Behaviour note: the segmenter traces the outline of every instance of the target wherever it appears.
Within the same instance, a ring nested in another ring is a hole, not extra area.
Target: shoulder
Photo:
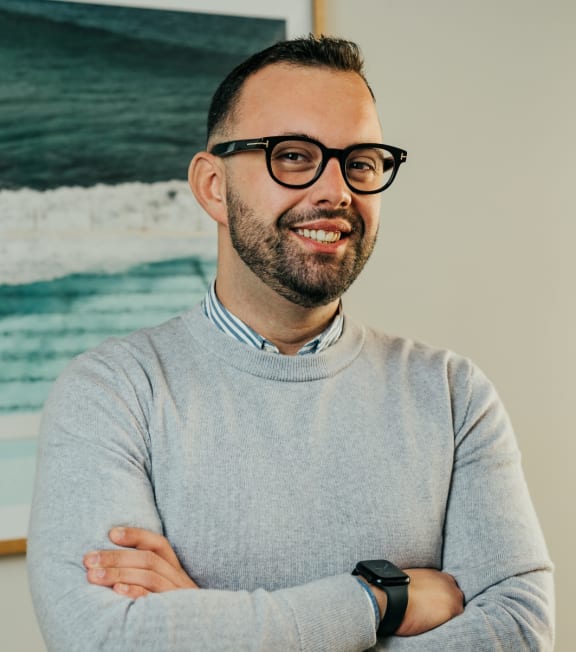
[[[412,369],[415,373],[418,369],[423,373],[440,373],[456,382],[461,381],[479,371],[477,365],[468,357],[450,349],[436,346],[416,339],[386,333],[368,326],[362,326],[365,334],[364,339],[366,355],[384,360],[387,365],[395,365],[401,368]]]
[[[490,380],[480,367],[469,357],[453,350],[436,346],[411,338],[388,334],[364,325],[364,339],[363,356],[369,366],[379,368],[389,381],[405,387],[418,388],[430,396],[440,395],[450,402],[458,414],[466,413],[471,403],[477,401],[484,403],[498,400],[495,388]]]
[[[155,327],[142,329],[125,336],[108,338],[95,347],[84,352],[72,359],[61,373],[54,385],[52,393],[65,391],[65,394],[98,391],[105,387],[111,391],[125,392],[136,386],[140,392],[147,389],[159,375],[169,359],[175,358],[185,345],[187,330],[183,324],[181,317],[176,317]]]
[[[379,365],[388,392],[392,392],[403,405],[409,400],[425,408],[431,421],[436,412],[444,414],[449,409],[456,445],[467,439],[476,443],[480,440],[491,445],[498,440],[508,452],[515,450],[514,436],[507,411],[493,383],[480,367],[468,357],[453,351],[408,338],[388,335],[367,327],[365,336],[366,350],[372,366]],[[472,431],[476,433],[472,440],[467,437]]]
[[[125,364],[131,361],[142,364],[146,364],[158,357],[169,355],[185,345],[189,338],[189,333],[185,326],[181,314],[167,321],[156,326],[140,329],[122,337],[112,337],[105,340],[95,347],[81,354],[73,360],[73,364],[82,364],[97,360],[108,361],[114,364]]]

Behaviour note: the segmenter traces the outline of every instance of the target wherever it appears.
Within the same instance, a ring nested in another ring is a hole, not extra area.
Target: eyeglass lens
[[[317,176],[323,161],[323,152],[317,144],[305,141],[293,140],[287,140],[276,144],[270,154],[270,164],[273,177],[279,182],[292,186],[302,186],[310,182]],[[351,150],[346,157],[344,165],[345,176],[350,186],[357,190],[367,192],[378,190],[387,184],[394,173],[395,161],[393,155],[386,150],[381,148],[360,146]]]

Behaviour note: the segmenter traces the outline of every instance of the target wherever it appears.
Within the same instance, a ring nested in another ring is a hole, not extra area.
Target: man
[[[108,342],[75,360],[55,386],[45,410],[29,543],[30,579],[37,613],[49,650],[364,650],[373,646],[393,650],[545,650],[553,646],[551,565],[521,472],[518,451],[507,417],[490,383],[467,359],[409,341],[376,333],[343,316],[339,298],[358,275],[375,246],[382,192],[394,179],[407,152],[382,143],[381,128],[356,45],[335,39],[311,38],[277,44],[236,68],[217,90],[209,113],[207,151],[195,155],[188,172],[193,193],[218,226],[218,276],[203,304],[161,326]]]

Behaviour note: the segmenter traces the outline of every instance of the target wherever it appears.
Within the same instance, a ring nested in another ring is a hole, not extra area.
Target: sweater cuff
[[[366,593],[359,585],[357,579],[349,574],[325,578],[309,583],[304,586],[282,590],[283,597],[291,606],[301,638],[301,647],[305,650],[328,650],[332,652],[347,651],[353,649],[369,649],[376,644],[376,631],[373,610],[367,608]]]

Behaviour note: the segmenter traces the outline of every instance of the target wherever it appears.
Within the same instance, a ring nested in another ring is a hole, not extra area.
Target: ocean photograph
[[[210,219],[200,213],[186,184],[187,166],[194,153],[204,147],[206,112],[211,95],[220,79],[245,56],[285,36],[284,21],[253,18],[45,0],[0,0],[0,414],[41,410],[47,389],[70,358],[107,337],[164,321],[200,300],[214,272],[215,230]]]
[[[52,383],[71,358],[105,339],[165,321],[200,301],[215,273],[215,224],[197,207],[186,182],[189,160],[205,143],[205,123],[209,99],[222,77],[248,55],[286,36],[284,20],[45,0],[0,0],[0,475],[0,521],[4,524],[0,539],[24,537],[35,452],[35,438],[43,404]]]

